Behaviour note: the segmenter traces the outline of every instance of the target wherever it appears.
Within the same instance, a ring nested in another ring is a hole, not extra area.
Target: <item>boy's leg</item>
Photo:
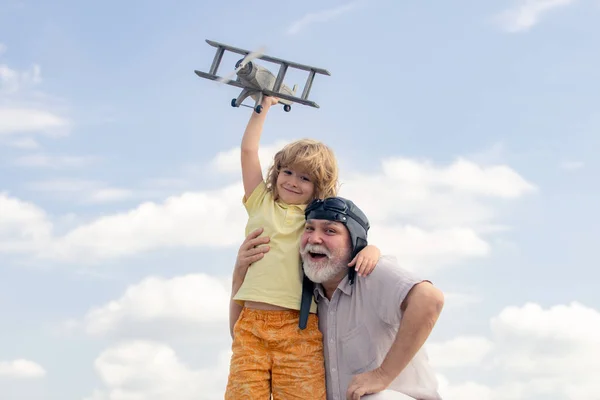
[[[230,371],[224,400],[236,400],[240,399],[257,400],[269,400],[271,396],[271,374],[272,360],[264,339],[265,320],[261,318],[260,311],[250,310],[244,308],[234,328],[234,338],[232,346],[233,353],[230,364]]]
[[[273,389],[273,400],[285,400],[289,399],[296,400],[326,400],[325,372],[322,335],[318,328],[318,320],[316,314],[310,314],[306,329],[302,330],[298,329],[298,312],[289,312],[289,318],[282,325],[279,330],[279,339],[272,350],[273,358],[272,385]]]

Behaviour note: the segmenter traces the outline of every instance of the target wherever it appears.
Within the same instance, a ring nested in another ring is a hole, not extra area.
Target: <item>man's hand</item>
[[[238,251],[238,255],[236,261],[233,272],[229,314],[230,332],[232,339],[234,338],[234,327],[242,310],[242,306],[236,303],[233,299],[239,290],[245,278],[247,271],[251,264],[263,258],[265,253],[269,251],[269,246],[264,245],[270,241],[270,237],[258,237],[263,232],[264,228],[258,228],[250,233],[245,239]]]
[[[346,396],[346,400],[359,400],[363,396],[369,394],[374,394],[386,389],[390,385],[391,381],[387,377],[385,373],[379,368],[378,368],[371,371],[353,376],[353,377],[349,384]]]
[[[243,281],[247,272],[247,271],[251,264],[263,258],[265,253],[269,251],[270,247],[266,245],[270,240],[269,236],[259,237],[265,229],[262,228],[257,228],[248,235],[238,250],[238,254],[233,272],[234,280],[239,280]]]

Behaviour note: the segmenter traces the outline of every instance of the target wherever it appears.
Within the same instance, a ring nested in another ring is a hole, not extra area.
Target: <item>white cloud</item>
[[[54,179],[54,180],[31,182],[25,185],[28,190],[44,192],[63,192],[68,194],[71,196],[76,193],[81,192],[86,192],[95,190],[99,188],[101,183],[87,180],[61,179]]]
[[[513,400],[544,398],[549,396],[594,400],[600,385],[596,382],[595,371],[600,370],[600,312],[576,303],[545,308],[535,304],[507,307],[490,320],[491,337],[466,335],[442,342],[433,342],[426,345],[432,365],[438,370],[447,372],[468,368],[493,375],[493,386],[472,378],[465,381],[450,381],[443,375],[439,375],[440,391],[444,399]],[[169,279],[150,277],[128,288],[123,296],[87,313],[82,324],[89,334],[101,336],[114,333],[156,335],[159,326],[182,335],[200,335],[199,340],[203,342],[208,327],[214,326],[218,330],[226,331],[229,282],[201,274],[193,274]],[[228,352],[223,352],[220,363],[216,367],[204,370],[193,370],[181,364],[172,349],[156,342],[135,341],[117,346],[103,353],[96,362],[96,369],[108,389],[96,392],[90,399],[103,399],[134,398],[163,399],[153,390],[160,385],[166,388],[169,395],[184,399],[193,392],[174,392],[178,386],[184,391],[190,378],[204,380],[210,370],[213,374],[202,387],[214,395],[222,390],[227,377]],[[160,362],[149,363],[147,356]],[[162,366],[171,371],[164,374]],[[156,384],[148,384],[153,379],[157,380]]]
[[[472,153],[465,156],[465,158],[469,160],[478,164],[484,165],[504,163],[506,156],[507,150],[506,145],[502,142],[495,142],[488,147]]]
[[[469,399],[512,400],[547,398],[546,397],[585,400],[596,400],[600,387],[596,375],[600,368],[600,312],[573,301],[570,305],[557,305],[546,309],[535,303],[507,307],[490,321],[491,337],[465,336],[441,343],[428,344],[431,361],[439,368],[448,372],[471,365],[479,371],[487,371],[495,383],[492,387],[473,381],[450,385],[445,377],[440,378],[440,390],[447,399]]]
[[[71,124],[69,120],[50,110],[51,106],[44,101],[40,104],[39,100],[43,97],[43,93],[33,91],[33,88],[42,82],[41,67],[35,63],[29,70],[18,71],[5,64],[0,64],[0,136],[9,137],[20,134],[41,134],[54,137],[68,135]],[[34,139],[29,138],[4,141],[10,146],[22,149],[35,149],[40,146]],[[22,161],[27,164],[28,159]]]
[[[559,167],[564,170],[571,171],[578,170],[584,167],[584,162],[580,161],[565,161],[560,164]]]
[[[21,138],[23,139],[19,139],[11,141],[8,144],[13,147],[26,150],[37,149],[40,147],[39,143],[33,139],[31,138]]]
[[[570,377],[575,381],[592,379],[591,371],[600,371],[600,312],[577,303],[566,305],[558,305],[545,310],[539,305],[530,303],[520,307],[508,307],[492,320],[491,325],[495,341],[499,347],[497,362],[512,373],[539,376],[554,376],[558,385],[561,377]]]
[[[110,188],[103,188],[95,191],[90,194],[89,199],[92,202],[100,203],[118,201],[128,199],[132,197],[133,193],[130,189]]]
[[[30,203],[25,202],[0,192],[0,251],[11,251],[28,252],[43,251],[42,246],[48,245],[52,235],[52,224],[44,211],[38,207]]]
[[[319,12],[309,13],[305,15],[301,18],[295,21],[288,27],[287,32],[288,35],[293,35],[298,33],[310,25],[316,23],[325,23],[330,21],[357,8],[362,2],[360,1],[355,1],[337,7],[320,11]]]
[[[366,213],[371,221],[375,221],[379,224],[386,221],[400,220],[406,224],[414,221],[424,227],[449,228],[488,225],[494,218],[494,207],[486,201],[496,199],[511,200],[535,192],[536,188],[507,166],[481,167],[474,163],[460,159],[447,166],[437,166],[425,161],[396,158],[382,161],[382,174],[349,174],[343,181],[340,194],[353,199]]]
[[[59,258],[84,260],[120,257],[166,247],[230,246],[239,244],[243,239],[243,230],[247,216],[241,205],[241,185],[234,185],[221,190],[199,193],[185,193],[179,196],[170,197],[161,204],[147,202],[130,211],[110,216],[102,217],[88,224],[76,228],[57,240],[54,247],[55,253],[51,255]]]
[[[59,169],[83,167],[97,161],[97,157],[91,156],[65,156],[63,155],[57,156],[41,154],[33,154],[30,155],[19,157],[14,161],[15,165],[26,167],[47,168]]]
[[[486,356],[490,353],[493,348],[493,343],[488,339],[477,336],[461,336],[442,343],[431,343],[427,344],[427,349],[432,365],[437,368],[439,367],[446,368],[451,367],[474,366],[480,365]]]
[[[490,245],[477,234],[474,230],[466,228],[434,229],[426,230],[413,226],[375,226],[369,234],[369,242],[378,246],[383,253],[389,253],[397,256],[402,266],[410,270],[417,270],[423,272],[425,267],[445,266],[452,265],[466,259],[484,257],[490,253]]]
[[[241,152],[239,147],[226,151],[217,153],[217,154],[210,163],[210,167],[216,172],[224,174],[229,174],[237,176],[241,176]],[[260,147],[259,152],[259,157],[263,173],[266,174],[266,172],[273,162],[273,159],[276,153],[284,147],[290,141],[282,141],[280,140],[272,144]]]
[[[344,179],[340,194],[351,199],[364,210],[371,223],[370,240],[384,251],[397,255],[400,262],[409,269],[450,265],[470,258],[487,256],[492,248],[484,236],[497,230],[494,201],[509,201],[537,191],[536,187],[524,179],[508,166],[500,165],[482,167],[472,162],[460,159],[447,166],[437,166],[427,161],[394,158],[382,161],[382,174],[350,174]]]
[[[482,167],[472,162],[460,158],[447,167],[440,168],[427,161],[418,162],[414,160],[394,158],[383,161],[383,171],[385,175],[393,179],[399,184],[417,184],[421,185],[461,191],[468,194],[504,198],[517,198],[528,192],[534,191],[535,187],[529,183],[513,170],[507,166],[501,165]]]
[[[512,8],[501,13],[496,16],[496,21],[501,25],[503,29],[509,32],[516,32],[527,31],[539,22],[541,16],[555,9],[573,4],[576,0],[517,0],[517,4]]]
[[[439,387],[439,393],[444,400],[495,400],[492,389],[490,387],[474,382],[467,382],[460,384],[450,384],[449,380],[444,375],[438,375]]]
[[[54,136],[61,136],[66,134],[70,125],[69,121],[48,111],[39,109],[25,108],[0,107],[0,135],[20,133],[43,133]]]
[[[0,361],[0,379],[4,378],[15,379],[40,378],[46,376],[46,370],[38,364],[32,361],[24,359],[18,359],[13,361]]]
[[[463,307],[474,304],[480,303],[483,300],[480,296],[472,294],[456,292],[445,292],[444,295],[445,300],[444,304],[444,308],[455,307]]]
[[[67,135],[71,126],[70,121],[51,110],[51,104],[43,100],[46,96],[42,93],[33,89],[42,82],[41,67],[35,63],[30,69],[21,71],[13,69],[5,64],[0,64],[0,137],[4,136],[27,133],[42,134],[55,137]],[[28,141],[18,141],[12,142],[12,146],[23,148],[34,148],[38,145],[30,138]],[[4,50],[0,47],[0,53]]]
[[[4,234],[5,240],[0,243],[0,251],[33,253],[39,257],[57,259],[76,262],[92,262],[108,258],[121,257],[165,247],[234,246],[241,243],[247,216],[241,204],[241,185],[237,184],[220,190],[196,193],[186,193],[168,198],[162,203],[146,202],[129,211],[113,215],[101,217],[86,224],[78,226],[61,236],[52,236],[53,224],[47,215],[38,207],[11,197],[6,194],[0,195],[0,205],[10,207],[11,213],[0,213],[0,235]],[[21,216],[20,220],[14,221]]]
[[[104,203],[117,202],[134,198],[135,195],[134,190],[109,186],[109,185],[103,182],[89,180],[67,179],[55,179],[51,180],[31,182],[24,185],[25,188],[32,191],[45,193],[62,199],[66,199],[71,202],[76,201],[80,201],[86,203]]]
[[[146,335],[163,331],[162,333],[181,334],[185,332],[199,340],[203,337],[201,332],[205,332],[212,326],[227,332],[230,289],[228,282],[203,274],[193,274],[169,279],[158,277],[148,277],[139,283],[128,287],[120,298],[88,312],[80,324],[87,334],[95,336],[124,333],[138,332]]]
[[[40,65],[34,64],[30,70],[20,72],[12,69],[4,64],[0,64],[0,93],[9,94],[13,94],[19,92],[19,91],[38,84],[42,81]]]
[[[474,163],[461,160],[446,166],[437,166],[428,162],[398,158],[382,162],[382,172],[368,175],[350,174],[345,180],[340,194],[354,200],[368,215],[372,223],[371,242],[376,244],[385,252],[398,256],[401,263],[407,267],[438,267],[455,264],[466,259],[488,256],[491,247],[486,238],[497,230],[494,201],[511,201],[537,189],[507,166],[481,167]],[[51,237],[46,246],[39,246],[41,257],[57,258],[66,261],[91,262],[109,258],[122,257],[166,247],[235,246],[242,242],[247,216],[241,203],[242,185],[238,183],[221,189],[203,192],[189,192],[167,198],[164,202],[146,202],[128,211],[101,217],[73,229],[62,236]],[[127,196],[129,192],[108,187],[98,187],[84,181],[83,190],[110,189],[95,198],[106,200]],[[211,165],[221,171],[232,172],[234,168],[234,150],[218,156]],[[44,184],[36,189],[70,190],[70,183],[57,181],[57,185]],[[279,146],[272,146],[270,157]]]
[[[118,344],[104,351],[94,362],[95,370],[106,387],[106,390],[97,390],[84,400],[208,400],[222,398],[225,388],[230,356],[229,352],[222,353],[216,363],[209,368],[199,369],[192,369],[181,361],[173,349],[164,344],[150,341],[137,340]]]

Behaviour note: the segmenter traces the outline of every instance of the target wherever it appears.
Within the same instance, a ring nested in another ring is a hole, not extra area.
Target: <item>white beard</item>
[[[301,256],[306,276],[312,281],[318,283],[327,282],[340,275],[349,268],[346,263],[349,262],[349,251],[340,251],[333,255],[323,246],[307,244],[305,248],[301,250]],[[317,261],[313,261],[310,256],[309,252],[323,253],[326,256]]]

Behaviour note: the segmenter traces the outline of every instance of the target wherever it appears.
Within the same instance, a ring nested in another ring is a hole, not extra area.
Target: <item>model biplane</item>
[[[293,62],[265,55],[260,51],[253,52],[209,40],[205,41],[217,49],[212,64],[208,73],[196,70],[195,73],[200,77],[225,83],[243,89],[238,97],[231,100],[231,105],[238,108],[248,96],[255,100],[254,111],[260,113],[262,109],[261,103],[264,95],[278,97],[285,111],[290,112],[292,103],[297,103],[318,108],[318,104],[308,99],[309,94],[316,74],[331,75],[327,70]],[[296,96],[297,84],[291,89],[283,83],[288,67],[308,71],[308,76],[300,98]],[[223,77],[216,75],[225,51],[241,54],[245,57],[237,61],[234,71],[229,76]],[[270,62],[279,64],[279,70],[277,76],[264,67],[252,62],[255,58]],[[237,76],[235,80],[231,79],[235,75]]]

